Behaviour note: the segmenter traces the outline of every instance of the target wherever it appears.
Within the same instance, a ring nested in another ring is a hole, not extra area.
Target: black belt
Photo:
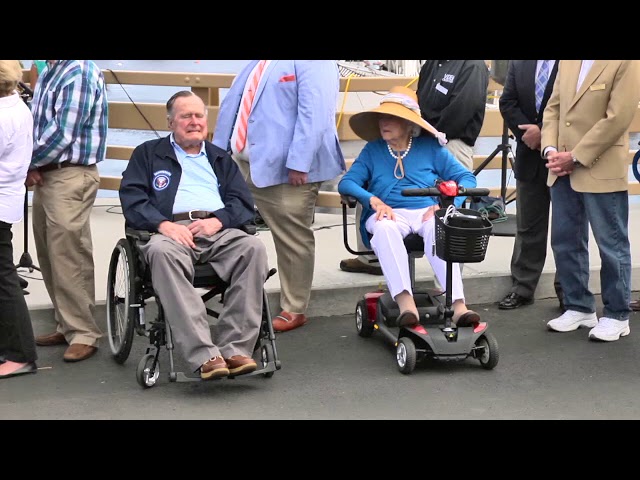
[[[191,211],[182,213],[178,213],[173,215],[173,221],[192,220],[209,218],[213,216],[213,212],[196,210]]]
[[[38,171],[42,173],[63,168],[72,167],[77,167],[92,166],[90,165],[86,165],[82,164],[72,163],[69,161],[58,163],[50,163],[40,167],[38,167]]]

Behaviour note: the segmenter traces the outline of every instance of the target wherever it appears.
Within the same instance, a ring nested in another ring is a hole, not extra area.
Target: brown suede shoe
[[[217,356],[212,358],[203,364],[200,368],[200,373],[201,379],[206,380],[221,378],[229,375],[230,371],[229,370],[226,362],[222,356]]]
[[[64,361],[69,362],[76,362],[84,360],[90,357],[97,351],[97,347],[78,343],[69,346],[66,350],[63,356]]]
[[[56,332],[53,333],[34,337],[35,339],[36,345],[41,346],[52,346],[57,345],[68,344],[63,334]]]
[[[374,265],[365,263],[361,261],[356,258],[352,258],[340,261],[340,268],[342,271],[356,273],[364,273],[374,275],[383,275],[382,268],[378,265]]]
[[[307,317],[303,314],[296,314],[283,311],[273,320],[273,328],[275,332],[282,332],[289,331],[304,325],[307,321]]]
[[[229,369],[229,375],[240,375],[250,373],[257,369],[257,365],[255,361],[250,357],[240,355],[237,355],[224,359],[226,362]]]

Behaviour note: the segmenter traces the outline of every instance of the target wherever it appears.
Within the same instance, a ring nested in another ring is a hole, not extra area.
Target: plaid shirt
[[[52,65],[48,64],[38,78],[31,107],[34,119],[33,151],[30,169],[32,169],[51,163],[71,162],[86,165],[96,164],[104,159],[106,154],[106,141],[108,126],[108,106],[104,78],[102,72],[94,62],[87,60],[58,60]]]

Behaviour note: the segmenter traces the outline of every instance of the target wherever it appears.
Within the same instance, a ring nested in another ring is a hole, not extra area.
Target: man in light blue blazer
[[[271,231],[275,245],[281,286],[280,300],[281,314],[273,320],[274,329],[279,332],[291,330],[305,324],[313,277],[315,258],[315,236],[311,228],[316,201],[322,182],[332,180],[344,172],[346,168],[337,133],[336,122],[336,108],[339,92],[339,71],[334,60],[252,60],[238,74],[221,104],[213,137],[214,144],[229,151],[238,164],[251,190],[260,213]]]

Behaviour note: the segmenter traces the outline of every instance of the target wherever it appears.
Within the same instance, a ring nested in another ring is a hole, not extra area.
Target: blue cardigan
[[[402,197],[398,189],[434,187],[436,179],[452,180],[467,188],[477,187],[476,177],[468,170],[444,147],[434,137],[428,136],[413,137],[411,149],[403,161],[405,178],[401,180],[395,178],[394,171],[396,160],[389,153],[386,142],[382,139],[367,143],[351,167],[338,184],[338,193],[355,197],[363,207],[360,228],[363,243],[370,249],[370,236],[365,227],[366,220],[375,212],[370,206],[371,197],[376,196],[392,208],[406,208],[417,209],[427,207],[438,203],[438,197]],[[463,204],[465,197],[457,197],[453,202],[458,208]]]

